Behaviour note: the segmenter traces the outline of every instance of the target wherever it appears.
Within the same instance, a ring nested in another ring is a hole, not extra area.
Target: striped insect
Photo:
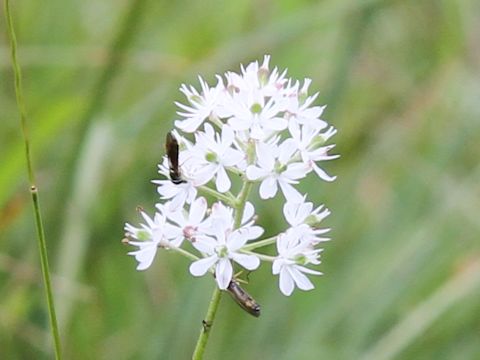
[[[169,173],[170,179],[173,183],[177,185],[186,182],[182,177],[181,171],[179,165],[179,147],[178,142],[172,132],[168,132],[166,138],[166,142],[165,146],[169,165]]]
[[[250,314],[256,317],[260,317],[260,311],[261,309],[259,304],[241,287],[238,281],[232,279],[230,283],[227,288],[227,290],[237,304],[243,309]]]

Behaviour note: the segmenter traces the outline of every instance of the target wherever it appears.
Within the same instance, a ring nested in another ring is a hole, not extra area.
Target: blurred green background
[[[296,291],[289,299],[280,294],[269,265],[250,275],[248,289],[262,306],[262,316],[256,319],[243,312],[228,296],[224,296],[205,356],[209,359],[480,359],[480,164],[480,4],[477,0],[445,1],[175,1],[132,0],[76,1],[53,0],[12,2],[23,74],[32,148],[56,292],[56,303],[66,359],[188,359],[191,355],[214,284],[210,277],[195,279],[188,274],[188,260],[162,251],[148,272],[135,272],[135,262],[121,243],[124,222],[138,223],[137,204],[151,211],[158,197],[150,180],[157,178],[156,165],[163,154],[164,135],[176,118],[174,101],[185,101],[178,89],[182,83],[198,85],[197,73],[213,84],[214,75],[272,54],[271,65],[289,69],[291,78],[313,78],[312,91],[321,91],[317,104],[328,104],[324,118],[340,130],[333,139],[341,158],[326,165],[327,171],[339,177],[332,185],[309,177],[302,188],[316,204],[325,203],[333,212],[326,222],[333,229],[320,268],[326,275],[314,279],[316,290],[309,292]],[[44,295],[20,130],[3,12],[0,50],[0,359],[52,359]],[[260,202],[258,222],[272,234],[286,227],[279,211],[280,201]]]

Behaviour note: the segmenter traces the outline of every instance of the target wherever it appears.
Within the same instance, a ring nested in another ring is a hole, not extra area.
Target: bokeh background
[[[321,269],[326,275],[314,279],[316,290],[283,297],[268,265],[251,275],[247,288],[262,306],[262,316],[257,319],[245,314],[228,296],[224,296],[205,356],[211,359],[480,359],[480,344],[480,4],[477,0],[441,1],[213,1],[94,0],[78,1],[50,0],[13,2],[32,148],[56,292],[56,302],[66,359],[187,359],[191,355],[214,284],[210,277],[196,279],[188,274],[188,261],[173,254],[159,253],[153,266],[145,272],[135,272],[135,262],[121,243],[124,221],[138,222],[137,204],[151,211],[158,197],[150,180],[157,178],[156,165],[163,154],[164,137],[176,118],[174,101],[185,101],[178,89],[183,82],[197,85],[198,73],[212,83],[215,75],[270,54],[272,65],[288,69],[291,78],[313,78],[312,90],[321,92],[316,104],[328,104],[324,118],[340,130],[333,139],[341,158],[324,165],[338,180],[329,184],[309,177],[302,188],[316,204],[324,203],[333,211],[326,223],[334,240],[325,245]],[[0,359],[52,359],[47,316],[25,166],[4,17],[0,40]],[[259,223],[273,233],[283,230],[280,199],[258,203]]]

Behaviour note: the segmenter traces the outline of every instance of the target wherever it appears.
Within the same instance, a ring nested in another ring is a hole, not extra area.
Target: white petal
[[[157,188],[158,193],[162,196],[162,198],[166,199],[174,197],[178,193],[180,189],[174,184],[169,181],[168,182],[158,181],[154,182],[160,185]]]
[[[192,275],[198,277],[198,276],[202,276],[216,263],[218,259],[216,255],[214,256],[213,256],[201,259],[194,262],[190,265],[189,270]]]
[[[287,201],[284,206],[283,209],[283,213],[286,220],[291,226],[295,226],[298,225],[297,216],[297,212],[299,205],[299,203],[298,203]]]
[[[284,295],[289,296],[291,295],[294,289],[294,282],[290,274],[286,268],[287,267],[283,267],[280,271],[279,278],[279,287],[281,291]]]
[[[162,231],[163,229],[163,236],[168,239],[174,238],[176,237],[183,236],[183,228],[169,223],[167,223],[163,226]]]
[[[197,130],[197,128],[201,125],[204,120],[204,118],[195,116],[182,121],[178,120],[175,121],[175,126],[185,132],[190,133],[191,133]]]
[[[231,186],[231,182],[223,166],[219,166],[216,179],[216,186],[217,190],[221,193],[225,193],[229,190]]]
[[[284,181],[280,181],[280,186],[285,197],[288,202],[301,202],[303,198],[302,194],[297,191],[293,186],[289,184]]]
[[[172,211],[177,211],[183,207],[187,199],[187,192],[183,191],[181,192],[179,192],[172,200],[169,204],[169,210]]]
[[[255,181],[264,177],[268,175],[270,173],[264,169],[257,167],[253,165],[251,165],[247,167],[246,171],[246,175],[248,179],[248,180]]]
[[[237,231],[242,235],[242,237],[246,239],[246,241],[258,238],[259,237],[264,233],[264,229],[262,227],[258,226],[246,226],[248,227],[243,227],[238,229]]]
[[[230,234],[228,238],[228,242],[227,246],[230,251],[235,251],[239,249],[244,246],[248,239],[241,230],[235,230],[234,232]]]
[[[254,215],[255,209],[252,203],[251,203],[247,201],[245,205],[244,212],[242,218],[242,222],[240,223],[244,224],[251,219]]]
[[[294,121],[290,121],[288,127],[290,133],[295,141],[300,142],[301,140],[301,134],[299,125]]]
[[[203,197],[198,197],[192,204],[189,211],[189,221],[191,225],[196,225],[200,223],[203,219],[205,215],[205,213],[207,209],[207,202],[205,198]]]
[[[263,199],[273,198],[276,194],[278,189],[277,185],[277,181],[276,179],[272,177],[268,177],[261,182],[259,193],[260,193],[260,197]]]
[[[277,131],[281,131],[287,128],[288,124],[287,120],[284,119],[279,117],[275,117],[277,118],[269,119],[263,119],[262,124],[265,128]]]
[[[314,288],[314,286],[308,278],[297,269],[293,266],[287,268],[291,276],[295,282],[296,286],[302,290],[306,291],[310,290]]]
[[[335,180],[336,178],[336,176],[332,176],[328,175],[325,171],[316,165],[314,165],[313,168],[316,174],[322,179],[328,182],[331,182]]]
[[[144,270],[151,266],[152,263],[156,254],[157,248],[158,248],[156,243],[152,242],[152,243],[145,247],[137,251],[130,252],[127,254],[135,256],[135,258],[139,263],[136,269],[139,270]]]
[[[197,236],[195,240],[191,243],[196,249],[202,253],[205,253],[210,255],[215,253],[215,247],[217,246],[217,242],[214,239],[204,235],[200,236]]]
[[[233,260],[248,270],[254,270],[259,267],[260,263],[260,261],[258,257],[254,255],[250,255],[237,253],[232,253],[231,256]]]
[[[277,259],[273,261],[272,268],[272,273],[275,275],[279,274],[280,271],[283,263],[283,260],[281,259]]]
[[[214,136],[215,132],[211,124],[205,122],[204,129],[206,135],[206,139],[214,139]],[[201,132],[200,134],[197,135],[201,135]]]
[[[225,150],[224,157],[225,158],[221,159],[221,163],[225,166],[232,166],[236,165],[245,159],[245,154],[240,151],[233,149],[229,148]]]
[[[218,285],[220,289],[225,290],[228,286],[232,278],[233,273],[233,269],[229,259],[225,258],[221,258],[218,262],[216,267],[215,274],[216,280]]]
[[[225,147],[229,147],[232,143],[234,139],[234,133],[231,127],[227,125],[223,125],[222,128],[222,145]]]
[[[299,219],[305,220],[310,214],[312,214],[313,207],[313,203],[308,202],[304,202],[299,206],[297,215]],[[305,198],[302,200],[305,201]]]
[[[323,275],[323,273],[318,271],[317,271],[301,266],[296,265],[297,269],[298,269],[304,273],[306,273],[314,275]]]
[[[261,126],[256,122],[254,122],[250,130],[250,137],[253,139],[257,140],[261,140],[264,138],[265,134]]]
[[[194,186],[191,187],[187,189],[188,191],[186,195],[186,199],[185,201],[189,204],[191,204],[193,202],[197,195],[197,190]]]
[[[273,170],[275,165],[275,156],[277,155],[278,149],[276,146],[267,145],[267,144],[263,142],[259,142],[256,147],[257,162],[260,166],[262,168],[269,171]]]
[[[177,224],[181,227],[183,227],[186,223],[184,214],[182,210],[183,209],[177,209],[177,211],[168,211],[167,214],[168,219],[173,222]],[[170,210],[170,204],[169,204],[166,206],[167,210]]]
[[[195,184],[198,186],[203,185],[210,181],[216,173],[218,165],[209,163],[209,164],[203,166],[201,170],[196,172],[195,175]]]
[[[290,161],[293,156],[294,152],[298,149],[294,141],[287,141],[290,139],[288,139],[282,143],[279,147],[278,150],[279,150],[279,154],[278,159],[281,164],[286,164]]]
[[[289,179],[290,180],[300,179],[305,177],[310,170],[309,167],[302,163],[295,163],[287,166],[287,168],[282,174],[282,176]]]
[[[249,127],[251,122],[245,121],[245,119],[234,117],[233,117],[228,120],[228,124],[234,129],[238,131],[247,130]]]

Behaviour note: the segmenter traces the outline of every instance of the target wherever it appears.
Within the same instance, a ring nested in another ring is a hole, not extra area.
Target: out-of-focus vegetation
[[[261,318],[250,317],[224,296],[207,350],[208,359],[479,359],[480,355],[480,2],[473,0],[449,1],[166,1],[138,0],[70,1],[14,1],[13,8],[24,81],[33,156],[41,198],[64,350],[66,359],[189,359],[214,285],[211,278],[194,279],[188,273],[188,261],[173,254],[159,253],[153,266],[147,272],[136,272],[134,259],[125,255],[128,249],[120,243],[124,221],[137,222],[136,205],[151,211],[158,196],[149,180],[157,178],[156,165],[163,154],[164,136],[176,117],[174,101],[184,101],[178,89],[181,83],[197,83],[197,73],[213,83],[214,75],[272,54],[272,64],[287,69],[293,78],[313,78],[312,90],[320,90],[319,104],[329,104],[324,118],[340,130],[334,139],[341,158],[326,165],[329,172],[339,177],[330,185],[311,177],[303,189],[316,204],[324,203],[333,211],[327,222],[334,240],[326,245],[321,269],[326,275],[315,279],[315,291],[296,292],[289,299],[281,295],[270,268],[265,265],[251,275],[248,289],[263,306]],[[15,98],[7,38],[2,13],[0,53],[0,359],[51,359],[48,323]],[[259,222],[272,233],[283,228],[279,200],[259,203]]]

